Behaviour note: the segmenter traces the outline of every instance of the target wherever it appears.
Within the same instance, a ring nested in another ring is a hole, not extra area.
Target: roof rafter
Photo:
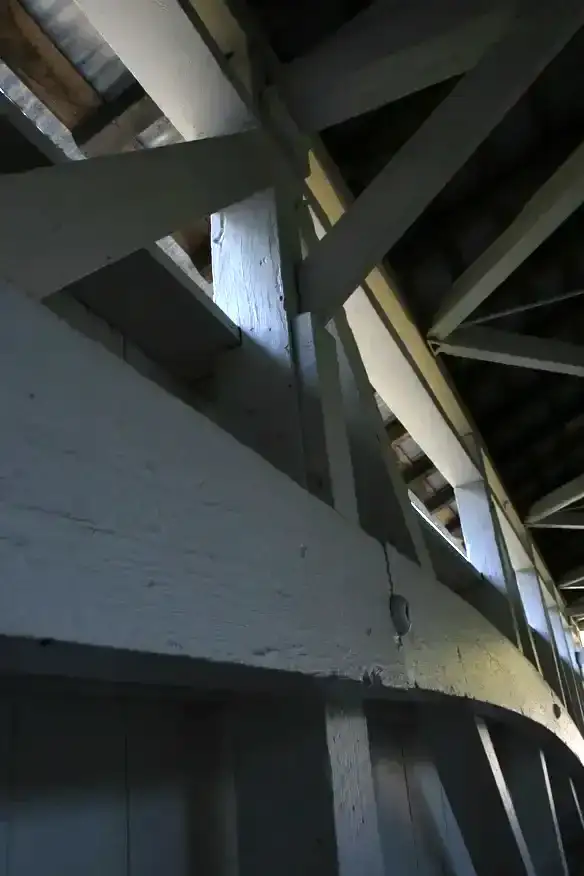
[[[545,519],[584,498],[584,475],[580,475],[571,481],[552,491],[548,494],[535,502],[531,507],[527,516],[527,523],[531,525]]]
[[[546,66],[584,22],[584,6],[576,0],[564,0],[552,5],[544,4],[526,12],[506,36],[486,53],[474,69],[465,76],[353,204],[300,267],[300,282],[303,308],[330,317],[348,298],[493,130]]]
[[[533,196],[512,223],[476,261],[458,278],[437,315],[428,335],[441,339],[446,338],[483,302],[584,202],[584,144],[581,144],[564,163]]]
[[[527,524],[532,528],[553,529],[578,530],[584,530],[584,512],[566,511],[565,512],[555,513],[538,521]]]
[[[462,326],[442,341],[432,342],[435,352],[469,359],[575,376],[584,377],[584,348],[560,340],[546,339],[478,326],[466,327]]]
[[[509,3],[497,6],[478,0],[469,3],[458,0],[445,0],[440,5],[430,6],[422,0],[396,5],[383,0],[378,0],[308,54],[285,66],[276,86],[280,90],[297,122],[305,131],[319,131],[467,71],[475,66],[488,47],[494,43],[509,26],[514,13],[514,5]]]

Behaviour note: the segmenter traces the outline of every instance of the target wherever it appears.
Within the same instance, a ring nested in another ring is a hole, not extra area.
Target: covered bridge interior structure
[[[584,2],[576,0],[0,0],[0,876],[403,876],[582,876],[584,869],[584,701],[580,623],[584,623],[584,249]]]

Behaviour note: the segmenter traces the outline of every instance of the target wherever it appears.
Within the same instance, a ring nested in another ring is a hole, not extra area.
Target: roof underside
[[[388,263],[397,280],[403,301],[425,334],[454,280],[501,234],[529,199],[584,139],[584,32],[580,31],[548,67],[466,164],[388,254]],[[518,511],[524,515],[535,500],[584,472],[584,385],[581,378],[447,356],[442,358],[462,399],[476,423]],[[357,197],[457,83],[452,79],[326,130],[321,138]],[[583,209],[578,210],[506,280],[472,316],[472,320],[531,302],[584,289]],[[254,8],[280,59],[286,62],[304,53],[368,4],[352,0],[328,0],[317,5],[306,0],[273,4],[267,0],[253,0]],[[573,297],[566,301],[500,318],[487,324],[497,329],[578,343],[584,332],[584,297]],[[584,561],[584,542],[579,531],[537,530],[534,536],[554,576],[559,577]]]

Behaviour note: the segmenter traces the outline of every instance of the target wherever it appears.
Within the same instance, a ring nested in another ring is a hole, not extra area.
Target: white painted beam
[[[111,650],[110,656],[127,653],[180,658],[178,665],[231,667],[236,685],[238,668],[268,669],[357,683],[374,680],[368,691],[375,696],[387,689],[410,690],[415,697],[427,691],[467,698],[547,727],[584,763],[584,741],[565,713],[555,719],[551,690],[515,647],[470,606],[390,546],[386,549],[194,410],[175,399],[21,293],[1,285],[0,290],[0,348],[3,371],[11,378],[0,382],[0,402],[4,415],[0,438],[2,489],[0,496],[0,637]],[[397,592],[407,593],[414,627],[398,651],[388,609],[389,569]]]
[[[223,208],[270,185],[276,172],[265,139],[257,132],[241,134],[68,163],[18,174],[4,175],[0,179],[0,276],[17,284],[32,297],[41,298],[78,279],[186,225],[191,221]]]
[[[457,279],[439,312],[429,333],[431,337],[443,339],[453,331],[515,271],[584,201],[584,144],[581,144],[568,159],[534,195],[512,223],[486,251]]]
[[[584,530],[584,512],[575,512],[567,511],[554,514],[537,521],[527,524],[532,528],[579,530]]]
[[[554,490],[547,495],[536,501],[531,507],[527,516],[527,524],[537,523],[576,502],[584,499],[584,475],[581,475],[571,481]]]
[[[562,589],[584,589],[584,566],[575,569],[561,578],[558,586]]]
[[[584,348],[565,342],[553,339],[545,339],[493,329],[473,326],[467,328],[463,326],[455,331],[444,340],[436,343],[434,351],[458,357],[561,374],[584,377]]]
[[[177,0],[74,0],[91,22],[185,139],[195,139],[239,132],[246,125],[253,124],[248,107],[235,87],[227,82],[209,47],[193,25],[187,14]]]
[[[492,48],[472,71],[468,73],[358,198],[348,212],[339,220],[304,263],[300,273],[301,291],[304,309],[331,317],[457,172],[584,22],[584,6],[577,0],[563,0],[554,4],[542,4],[526,13],[505,37]]]
[[[451,0],[430,6],[422,0],[397,5],[386,0],[378,0],[308,54],[285,66],[275,86],[284,98],[292,114],[304,131],[319,131],[467,71],[476,65],[482,55],[509,27],[515,11],[511,3],[495,8],[484,2],[464,3],[459,0]]]

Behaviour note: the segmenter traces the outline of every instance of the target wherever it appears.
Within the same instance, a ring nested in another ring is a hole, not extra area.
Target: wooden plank
[[[162,872],[171,876],[187,876],[200,872],[211,873],[215,876],[236,876],[236,851],[234,838],[233,807],[223,757],[221,719],[207,706],[157,699],[151,702],[129,700],[125,702],[127,762],[128,829],[130,841],[127,876],[156,876]]]
[[[434,344],[435,352],[463,358],[517,367],[521,367],[553,373],[584,377],[584,351],[580,346],[555,339],[541,338],[479,326],[462,327],[455,330],[445,339]]]
[[[463,4],[458,0],[452,0],[430,9],[422,2],[410,3],[406,6],[377,2],[359,14],[308,54],[284,66],[276,85],[301,128],[306,131],[319,131],[467,71],[476,65],[482,55],[509,28],[513,15],[513,6],[491,9],[484,3]]]
[[[473,566],[496,588],[506,596],[508,601],[508,615],[505,632],[512,642],[519,643],[517,620],[513,605],[509,598],[509,585],[501,555],[501,544],[495,533],[493,519],[494,510],[488,500],[486,487],[481,481],[466,486],[455,488],[455,495],[468,557]]]
[[[10,876],[33,876],[41,870],[49,876],[73,876],[81,872],[93,876],[109,873],[113,876],[127,876],[127,834],[124,760],[125,754],[122,710],[120,702],[105,702],[90,697],[68,698],[30,696],[19,698],[17,705],[17,730],[14,742],[13,788],[10,852]]]
[[[63,54],[56,47],[18,0],[0,0],[0,58],[67,128],[72,128],[95,111],[101,104],[100,97]]]
[[[517,269],[584,201],[584,144],[582,144],[572,154],[533,196],[510,225],[456,281],[440,308],[429,332],[429,336],[442,339],[447,337]]]
[[[272,177],[273,169],[265,142],[260,135],[249,133],[224,138],[173,145],[134,153],[102,157],[0,177],[1,214],[0,219],[0,249],[3,277],[18,282],[32,297],[43,297],[67,284],[160,238],[191,220],[227,206],[268,185]],[[30,239],[35,241],[34,258],[30,258]]]
[[[367,723],[361,708],[338,705],[330,703],[327,709],[327,738],[331,769],[339,868],[339,876],[354,876],[365,873],[375,876],[384,876],[386,871],[383,864],[377,810],[370,757]]]
[[[238,858],[238,876],[254,876],[265,873],[277,873],[283,876],[338,876],[330,767],[328,757],[324,706],[320,698],[266,698],[246,697],[225,710],[228,767],[232,770],[235,794]]]
[[[545,5],[535,10],[529,9],[515,26],[452,91],[332,228],[302,266],[300,280],[303,308],[331,317],[348,298],[492,131],[545,67],[570,39],[584,21],[584,12],[578,0],[565,0],[553,6]]]
[[[544,752],[527,736],[520,734],[511,728],[496,726],[490,729],[497,756],[513,801],[514,807],[537,873],[545,873],[551,876],[569,876],[566,859],[551,787],[549,770]]]
[[[484,721],[475,717],[466,705],[458,707],[437,706],[428,712],[423,723],[423,731],[454,813],[460,827],[477,875],[497,873],[536,874],[488,729]],[[469,777],[472,777],[473,794],[469,796]],[[456,749],[452,748],[456,738]]]
[[[29,640],[25,664],[41,673],[60,665],[59,674],[84,674],[75,645],[87,648],[92,677],[100,677],[127,656],[135,668],[145,668],[139,680],[210,678],[220,669],[226,686],[268,685],[266,669],[279,670],[274,686],[335,678],[377,697],[389,690],[410,690],[415,698],[430,692],[475,699],[522,721],[533,721],[555,735],[584,763],[584,742],[563,707],[555,717],[556,700],[546,683],[510,642],[470,606],[397,551],[380,545],[195,411],[177,401],[21,294],[4,289],[0,298],[2,367],[12,378],[0,384],[0,402],[5,413],[0,438],[3,489],[0,501],[0,573],[12,586],[0,589],[0,623],[3,640]],[[408,594],[413,628],[398,651],[388,609],[388,564],[396,591]],[[51,648],[31,648],[39,640],[54,642],[55,663],[50,661]]]

